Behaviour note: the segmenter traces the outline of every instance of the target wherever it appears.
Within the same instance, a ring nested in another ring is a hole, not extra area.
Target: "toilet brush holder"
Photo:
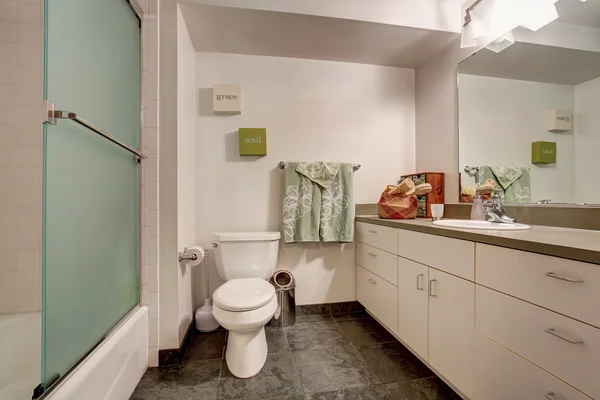
[[[195,321],[196,329],[201,332],[211,332],[215,330],[220,326],[214,317],[213,312],[213,308],[212,301],[209,294],[209,290],[210,286],[209,284],[208,261],[208,251],[205,251],[204,264],[205,275],[206,293],[205,301],[203,305],[195,311]]]
[[[204,305],[197,309],[195,315],[195,319],[196,329],[201,332],[211,332],[217,329],[220,325],[216,320],[213,315],[213,308],[211,298],[206,296],[205,300]]]

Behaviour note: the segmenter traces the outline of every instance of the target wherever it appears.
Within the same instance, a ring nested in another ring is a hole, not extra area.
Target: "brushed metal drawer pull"
[[[424,279],[424,274],[418,274],[417,277],[417,290],[424,291],[424,289],[421,285],[420,287],[420,279],[418,278],[423,277]]]
[[[555,396],[554,392],[548,392],[545,394],[545,398],[549,400],[556,400],[556,396]]]
[[[545,275],[546,276],[557,279],[565,281],[572,283],[582,283],[584,282],[583,279],[577,279],[569,278],[564,276],[558,275],[551,271],[550,272],[546,272]]]
[[[429,287],[428,285],[429,292],[429,296],[432,297],[437,297],[437,294],[434,294],[432,288],[432,283],[438,281],[435,279],[433,279],[429,281]]]
[[[373,280],[375,279],[369,278],[368,277],[368,281],[373,284],[377,284],[377,281]]]
[[[550,334],[568,342],[572,344],[583,344],[584,342],[583,340],[579,339],[571,339],[563,335],[562,335],[555,330],[555,328],[548,328],[544,330]]]
[[[377,232],[376,230],[370,230],[367,232],[374,234],[378,233]]]
[[[368,255],[372,257],[377,257],[377,254],[375,253],[369,252]]]

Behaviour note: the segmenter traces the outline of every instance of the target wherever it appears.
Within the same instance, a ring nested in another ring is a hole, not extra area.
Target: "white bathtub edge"
[[[47,400],[128,400],[148,367],[148,311],[146,306],[140,307],[107,338],[62,382],[42,399]]]

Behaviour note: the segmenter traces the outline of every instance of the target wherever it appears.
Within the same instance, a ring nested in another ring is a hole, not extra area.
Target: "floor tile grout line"
[[[303,397],[306,398],[306,393],[303,386],[302,381],[301,381],[297,366],[296,365],[294,357],[292,352],[290,352],[290,356],[292,360],[292,362],[294,366],[294,370],[299,383],[302,394]]]
[[[287,330],[283,329],[284,336],[286,341],[290,356],[291,357],[294,368],[295,373],[299,383],[300,384],[300,388],[302,392],[302,396],[306,399],[306,394],[304,390],[297,366],[296,365],[292,349],[291,348],[288,337],[287,336]]]

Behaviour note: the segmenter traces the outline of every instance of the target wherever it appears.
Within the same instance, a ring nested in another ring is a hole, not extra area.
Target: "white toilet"
[[[214,234],[216,268],[219,275],[225,281],[213,294],[213,314],[218,323],[229,331],[226,352],[227,365],[234,376],[241,378],[247,378],[256,375],[264,365],[268,351],[264,326],[274,315],[277,305],[274,287],[266,280],[271,277],[277,263],[280,232],[223,232]]]

